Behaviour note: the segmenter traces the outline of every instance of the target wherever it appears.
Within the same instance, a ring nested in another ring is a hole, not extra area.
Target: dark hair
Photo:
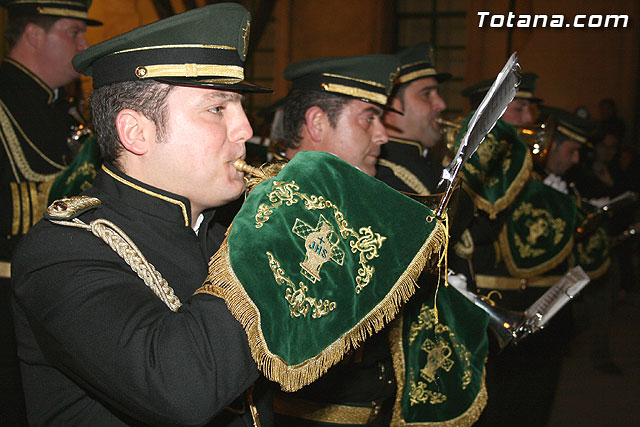
[[[174,86],[150,80],[148,81],[133,81],[110,84],[97,89],[93,92],[90,98],[93,125],[103,160],[120,168],[118,159],[123,147],[120,143],[115,123],[118,113],[124,109],[131,109],[142,114],[156,124],[156,142],[163,140],[167,118],[166,99]]]
[[[300,89],[292,89],[285,100],[283,119],[283,130],[284,146],[288,148],[296,148],[302,137],[300,133],[302,126],[305,122],[305,115],[308,109],[314,106],[321,108],[327,115],[331,126],[336,127],[338,118],[344,107],[351,99],[346,97],[325,92]]]
[[[15,46],[24,32],[27,24],[32,23],[39,26],[48,32],[53,25],[60,19],[60,17],[37,15],[18,13],[9,11],[9,13],[4,32],[5,38],[10,49]]]

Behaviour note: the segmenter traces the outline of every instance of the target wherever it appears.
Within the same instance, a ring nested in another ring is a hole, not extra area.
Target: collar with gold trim
[[[189,201],[184,197],[153,187],[126,175],[111,165],[103,164],[101,170],[108,176],[123,186],[118,186],[118,194],[126,204],[131,195],[132,199],[130,203],[134,203],[137,209],[143,210],[147,210],[154,215],[160,215],[178,219],[183,222],[185,227],[191,227],[191,210]],[[144,200],[138,200],[141,196]]]
[[[416,148],[417,152],[418,155],[423,156],[424,149],[420,143],[420,142],[395,136],[389,136],[388,144],[391,143],[395,143],[405,145],[407,146]]]

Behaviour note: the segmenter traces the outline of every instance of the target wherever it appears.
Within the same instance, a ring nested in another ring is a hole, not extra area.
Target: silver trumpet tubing
[[[516,344],[528,336],[544,328],[555,314],[572,299],[589,283],[590,279],[580,266],[571,269],[524,312],[512,311],[497,306],[494,301],[487,297],[480,296],[466,289],[466,281],[464,287],[457,283],[449,282],[468,299],[487,313],[490,317],[489,327],[494,333],[501,349],[505,347],[512,342]]]

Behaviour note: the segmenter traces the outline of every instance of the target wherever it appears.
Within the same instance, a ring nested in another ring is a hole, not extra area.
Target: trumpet
[[[440,117],[435,120],[440,126],[440,132],[443,137],[443,139],[448,150],[451,152],[456,139],[461,128],[463,123],[464,117],[459,117],[452,121],[444,119]]]
[[[533,156],[533,161],[543,167],[550,148],[552,135],[554,126],[553,119],[554,118],[550,117],[544,123],[525,127],[520,127],[516,128],[517,134],[529,147]]]
[[[267,179],[267,174],[259,168],[254,167],[249,165],[242,159],[238,159],[232,164],[238,171],[243,172],[248,175],[259,178]]]
[[[449,283],[453,286],[465,297],[489,315],[489,327],[495,336],[501,350],[511,342],[517,344],[526,337],[544,328],[552,317],[565,305],[571,300],[589,283],[590,279],[581,267],[577,266],[571,269],[552,286],[524,312],[514,311],[498,307],[491,298],[478,295],[466,289],[466,281],[452,281],[451,277],[456,275],[450,275]]]

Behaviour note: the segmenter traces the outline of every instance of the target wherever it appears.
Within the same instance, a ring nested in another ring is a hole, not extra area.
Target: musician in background
[[[5,30],[5,36],[9,46],[9,55],[0,62],[0,137],[2,141],[0,149],[0,277],[0,331],[1,335],[0,376],[0,424],[16,425],[24,423],[24,406],[15,352],[15,342],[9,300],[10,257],[19,240],[41,217],[47,202],[48,193],[54,178],[71,162],[74,154],[67,142],[73,126],[78,124],[78,120],[69,113],[71,106],[62,87],[79,77],[71,63],[72,56],[88,47],[84,34],[88,25],[102,25],[98,22],[88,18],[87,12],[90,2],[85,0],[59,1],[31,1],[1,0],[0,5],[8,9],[8,19]]]
[[[543,178],[534,172],[534,161],[529,147],[521,138],[515,126],[530,125],[533,121],[531,106],[540,101],[534,94],[537,75],[525,72],[515,98],[469,162],[463,169],[463,179],[475,203],[477,214],[469,228],[473,242],[471,254],[456,253],[449,259],[453,268],[471,278],[480,293],[494,296],[497,306],[523,312],[551,286],[558,281],[571,265],[570,261],[576,222],[576,206],[572,198],[553,189],[541,182]],[[478,422],[480,426],[510,425],[517,422],[532,426],[545,425],[550,414],[566,345],[570,337],[571,312],[566,308],[559,312],[544,329],[515,346],[508,347],[501,351],[497,342],[492,343],[487,364],[487,383],[489,402]],[[470,98],[472,106],[477,107],[491,85],[490,81],[477,84],[463,91],[464,95]],[[575,129],[576,134],[585,135],[588,129]],[[463,124],[461,134],[467,127]]]
[[[400,424],[408,406],[406,392],[420,393],[418,405],[408,408],[415,420],[430,422],[448,421],[456,418],[459,425],[472,425],[487,400],[482,374],[486,352],[486,316],[452,288],[440,289],[439,301],[445,301],[445,307],[435,319],[431,316],[437,280],[426,282],[420,277],[421,290],[411,299],[416,322],[428,317],[422,332],[430,338],[416,341],[417,351],[426,357],[419,347],[433,342],[452,352],[442,357],[434,356],[438,361],[435,367],[419,363],[409,371],[400,360],[400,371],[395,370],[397,358],[390,349],[389,334],[403,335],[403,319],[379,331],[317,381],[293,394],[277,394],[275,400],[276,424],[289,425],[320,425],[324,423],[383,426]],[[285,72],[285,77],[294,83],[285,103],[284,118],[286,157],[290,158],[300,151],[307,150],[332,152],[369,175],[375,175],[380,151],[388,139],[381,117],[400,113],[387,104],[387,96],[397,75],[398,58],[390,55],[369,55],[360,57],[318,59],[290,65]],[[473,325],[474,331],[467,336],[456,335],[462,325]],[[454,313],[447,304],[455,304],[460,314],[457,325],[448,318]],[[434,89],[433,93],[439,101],[434,114],[438,115],[444,104]],[[426,374],[427,381],[421,377],[420,369],[427,372],[433,369],[433,376]],[[438,166],[429,172],[439,176],[441,170]],[[437,138],[437,125],[433,121],[434,131],[433,137]],[[409,384],[404,380],[411,376],[416,380]],[[413,141],[409,147],[414,151],[417,142]],[[427,52],[422,50],[418,53],[423,57]],[[421,391],[415,392],[416,383]]]
[[[326,151],[334,154],[371,176],[375,175],[380,148],[389,139],[381,120],[387,101],[387,95],[398,67],[397,60],[394,55],[367,55],[341,58],[323,58],[295,63],[288,66],[283,76],[292,82],[292,88],[285,100],[283,122],[285,158],[291,159],[300,151]],[[356,425],[388,425],[395,392],[395,383],[385,328],[382,332],[371,337],[364,344],[314,383],[293,394],[277,394],[275,400],[276,425],[313,425],[331,421],[337,423],[351,421]],[[313,408],[323,408],[314,413]]]
[[[446,104],[439,93],[439,84],[449,79],[451,74],[437,72],[434,65],[434,52],[431,43],[422,43],[402,50],[397,55],[401,63],[401,69],[388,104],[404,114],[387,113],[384,117],[384,123],[389,135],[389,142],[382,147],[376,177],[398,190],[420,194],[429,194],[435,192],[440,178],[442,167],[432,162],[427,154],[441,141],[440,126],[437,121],[446,108]]]
[[[624,372],[613,360],[610,341],[610,321],[616,294],[623,280],[633,280],[633,273],[625,274],[623,279],[621,273],[621,268],[630,266],[633,249],[630,241],[624,241],[611,249],[611,266],[607,273],[586,288],[575,305],[576,326],[581,329],[587,328],[591,336],[591,350],[590,357],[595,369],[610,375],[620,375]],[[584,201],[585,209],[593,210],[606,204],[612,199],[631,189],[623,171],[617,167],[616,157],[619,149],[618,129],[602,129],[600,135],[594,140],[592,153],[572,171],[570,179],[574,182],[578,193]],[[610,236],[617,236],[622,234],[626,228],[634,222],[634,206],[627,206],[609,215],[602,221]]]

